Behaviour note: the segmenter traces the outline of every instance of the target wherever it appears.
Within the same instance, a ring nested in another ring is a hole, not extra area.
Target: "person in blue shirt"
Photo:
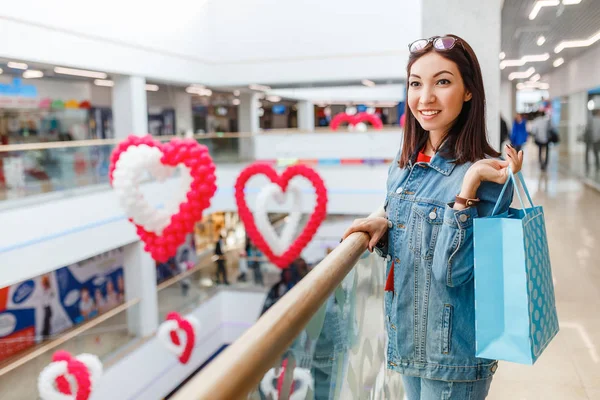
[[[510,139],[512,145],[516,150],[517,152],[521,150],[522,146],[526,143],[528,137],[528,133],[526,129],[526,122],[519,113],[517,114],[514,120]]]

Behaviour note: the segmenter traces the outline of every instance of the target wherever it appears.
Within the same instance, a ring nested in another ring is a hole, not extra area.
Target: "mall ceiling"
[[[562,3],[576,3],[578,0],[554,0],[559,5],[542,7],[536,17],[531,21],[529,17],[536,4],[537,0],[505,0],[502,13],[502,50],[506,55],[506,59],[519,59],[524,56],[548,53],[550,57],[547,61],[528,63],[521,67],[506,67],[502,73],[503,79],[508,79],[508,74],[517,71],[524,71],[531,67],[535,67],[536,73],[543,75],[550,72],[554,69],[553,62],[560,57],[564,58],[565,63],[587,51],[593,46],[600,46],[600,40],[590,47],[568,48],[557,54],[554,49],[563,40],[585,40],[600,32],[600,0],[583,0],[578,4],[566,5]],[[540,47],[537,43],[539,36],[544,36],[546,40]]]

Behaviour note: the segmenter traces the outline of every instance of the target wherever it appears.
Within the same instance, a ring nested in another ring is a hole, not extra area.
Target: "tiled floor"
[[[530,159],[524,169],[528,187],[536,203],[544,207],[549,241],[561,331],[533,367],[502,362],[492,384],[489,400],[535,400],[539,399],[552,400],[600,400],[600,314],[598,310],[600,303],[600,264],[597,259],[600,246],[600,193],[583,185],[580,181],[559,173],[556,153],[547,175],[540,173],[530,148]]]

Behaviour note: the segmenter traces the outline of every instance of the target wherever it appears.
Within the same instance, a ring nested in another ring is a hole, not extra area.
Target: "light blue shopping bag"
[[[474,228],[476,351],[476,357],[500,360],[532,365],[557,333],[559,328],[543,209],[539,206],[534,206],[521,173],[516,174],[519,178],[531,207],[525,207],[514,174],[510,170],[510,179],[513,183],[522,209],[509,209],[509,214],[497,215],[497,209],[509,182],[506,183],[490,217],[474,219]]]

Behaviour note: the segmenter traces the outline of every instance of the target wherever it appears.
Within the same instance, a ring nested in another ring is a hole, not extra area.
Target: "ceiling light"
[[[70,68],[60,67],[55,67],[54,72],[58,74],[69,75],[83,77],[91,78],[104,79],[107,77],[107,73],[93,71],[83,70]]]
[[[512,80],[519,79],[527,79],[532,76],[535,72],[535,68],[531,67],[527,70],[522,72],[514,72],[510,74],[509,75],[508,79],[512,81]]]
[[[541,75],[539,74],[540,73],[536,74],[530,78],[530,81],[535,82],[539,81],[541,79]]]
[[[40,78],[44,76],[44,74],[42,71],[38,70],[27,70],[25,71],[24,71],[22,76],[25,80],[26,79]]]
[[[266,97],[266,100],[275,103],[277,103],[281,101],[281,97],[277,96],[270,96]]]
[[[201,96],[211,96],[212,94],[212,90],[208,89],[203,86],[199,85],[192,85],[188,87],[187,86],[186,91],[187,93],[194,94]]]
[[[589,111],[591,111],[595,109],[595,104],[594,100],[590,100],[587,104],[587,107]]]
[[[546,39],[543,35],[541,36],[537,39],[537,44],[538,46],[542,46],[545,43]]]
[[[249,87],[251,90],[262,91],[267,91],[271,90],[271,87],[265,85],[255,84],[250,84]]]
[[[562,41],[555,49],[555,53],[560,53],[563,49],[568,48],[582,47],[586,47],[590,46],[599,40],[600,40],[600,31],[599,31],[587,39],[583,40]]]
[[[546,90],[548,90],[550,87],[551,86],[547,83],[539,83],[539,89]]]
[[[241,102],[240,99],[233,99],[232,104],[236,106],[240,105]]]
[[[502,60],[503,60],[507,57],[506,56],[505,52],[501,52],[499,55],[499,59]]]
[[[0,68],[0,74],[4,73],[3,72],[2,68]]]
[[[553,66],[556,67],[558,67],[562,65],[565,61],[563,58],[559,58],[557,59],[553,62]]]
[[[525,87],[524,83],[518,83],[516,86],[517,90],[523,90]]]
[[[363,85],[368,87],[372,87],[376,86],[375,82],[372,81],[367,79],[365,79],[360,82],[363,84]]]
[[[558,0],[538,0],[534,5],[534,6],[529,16],[529,20],[534,20],[537,16],[542,7],[558,6],[561,2]]]
[[[146,84],[145,86],[145,90],[155,92],[159,90],[159,86],[155,84]]]
[[[234,90],[233,95],[236,97],[240,96],[240,91],[238,90]]]
[[[8,62],[7,65],[10,68],[15,69],[26,70],[28,67],[29,66],[25,63],[17,62]]]
[[[581,3],[582,0],[562,0],[563,5],[575,5]]]
[[[114,86],[114,82],[111,80],[96,79],[95,81],[94,79],[94,84],[97,86],[109,87],[113,87]]]
[[[512,60],[505,60],[500,62],[500,68],[503,69],[506,67],[515,67],[522,66],[527,63],[532,62],[540,62],[547,61],[550,57],[549,53],[543,53],[545,54],[533,55],[527,55],[520,58],[522,59]]]

